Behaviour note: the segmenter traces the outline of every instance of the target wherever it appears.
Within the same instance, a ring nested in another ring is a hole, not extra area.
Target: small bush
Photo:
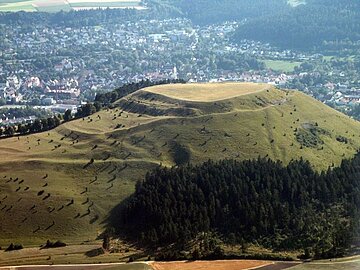
[[[297,140],[301,145],[302,146],[307,147],[316,148],[320,145],[324,144],[323,140],[319,136],[324,135],[329,136],[329,132],[312,124],[305,124],[302,129],[297,129],[296,133],[295,134]]]
[[[11,243],[7,249],[4,251],[12,251],[19,250],[23,249],[23,246],[20,244],[15,244]]]
[[[60,241],[52,242],[49,240],[47,240],[46,244],[42,247],[45,248],[54,248],[65,247],[66,245],[66,244]]]
[[[349,140],[345,137],[341,136],[337,136],[336,140],[339,142],[343,143],[348,144]]]

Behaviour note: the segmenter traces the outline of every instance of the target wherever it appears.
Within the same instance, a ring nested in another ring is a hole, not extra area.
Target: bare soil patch
[[[261,261],[239,260],[229,260],[225,261],[194,261],[190,262],[186,261],[180,262],[155,262],[150,265],[156,270],[231,270],[240,270],[253,269],[259,267],[273,264],[273,262],[265,261]]]

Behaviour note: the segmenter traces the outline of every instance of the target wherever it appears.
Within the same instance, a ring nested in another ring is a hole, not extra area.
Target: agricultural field
[[[333,56],[329,55],[328,56],[324,56],[323,59],[324,60],[328,62],[333,61],[331,60],[337,61],[341,61],[354,62],[356,57],[355,55],[350,55],[346,57]]]
[[[297,6],[306,4],[306,0],[288,0],[288,4],[294,7],[298,7]]]
[[[289,72],[293,72],[295,67],[300,65],[303,62],[295,62],[276,60],[265,60],[263,61],[266,67],[275,71]]]
[[[10,12],[23,11],[32,12],[36,11],[36,10],[32,3],[34,1],[30,0],[0,0],[0,13],[1,11],[6,12]]]
[[[309,263],[305,263],[291,268],[291,270],[349,270],[360,269],[360,260],[359,256],[351,258],[335,259],[324,261],[316,261]]]
[[[266,261],[261,261],[239,260],[232,260],[228,261],[205,261],[183,262],[155,262],[150,264],[154,270],[213,270],[222,270],[231,269],[242,270],[258,268],[272,264],[272,262]]]
[[[76,10],[86,9],[109,8],[134,8],[138,9],[145,8],[141,6],[141,0],[108,0],[104,1],[94,0],[0,0],[0,11],[7,12],[27,11],[30,12],[52,12]]]
[[[83,265],[82,264],[76,265],[72,265],[50,266],[44,266],[38,267],[34,266],[26,267],[12,267],[6,268],[8,267],[1,268],[0,266],[0,270],[15,270],[19,269],[26,270],[49,270],[47,269],[56,270],[153,270],[150,266],[145,263],[131,263],[129,264],[124,263],[120,264],[105,264]]]

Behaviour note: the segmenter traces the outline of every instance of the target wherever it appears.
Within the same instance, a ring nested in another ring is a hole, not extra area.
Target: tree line
[[[190,19],[196,24],[202,25],[220,23],[226,21],[242,20],[248,18],[256,18],[276,13],[280,10],[289,8],[286,0],[224,0],[220,1],[216,0],[147,0],[148,4],[151,8],[163,13],[166,12],[174,16],[185,16]]]
[[[107,107],[117,100],[130,94],[136,91],[144,88],[153,86],[157,85],[170,84],[182,83],[186,83],[187,82],[181,79],[172,79],[174,80],[166,79],[168,80],[155,81],[147,80],[143,80],[139,82],[126,84],[110,92],[99,94],[97,94],[95,100],[94,105],[97,109],[98,110],[102,108],[103,107]]]
[[[360,13],[360,3],[356,0],[309,0],[305,5],[301,5],[295,8],[285,9],[279,12],[265,16],[250,19],[243,25],[239,27],[234,37],[235,40],[248,39],[271,43],[277,46],[289,49],[290,48],[310,50],[315,49],[325,49],[330,50],[344,48],[356,44],[358,49],[360,38],[360,23],[359,19]]]
[[[66,122],[89,116],[99,111],[104,108],[111,106],[112,103],[125,96],[143,88],[158,85],[173,83],[185,83],[185,81],[180,79],[175,80],[167,80],[155,81],[145,80],[135,83],[126,84],[112,91],[96,95],[95,102],[82,105],[76,109],[78,110],[74,115],[70,109],[66,110],[64,114],[60,114],[44,118],[40,118],[36,119],[32,122],[26,123],[21,123],[14,125],[8,125],[1,127],[0,125],[0,138],[11,137],[17,135],[23,135],[36,133],[50,130],[55,128],[64,122]]]
[[[35,12],[30,14],[29,12],[18,12],[14,13],[4,12],[0,12],[0,24],[9,25],[13,26],[26,24],[30,27],[41,24],[43,25],[73,27],[76,26],[90,26],[97,25],[101,22],[111,23],[120,21],[134,21],[144,19],[159,19],[179,17],[186,17],[192,20],[196,24],[212,24],[226,21],[256,18],[276,13],[280,10],[288,9],[287,0],[224,0],[220,1],[216,0],[144,0],[145,5],[150,8],[146,10],[124,9],[87,10],[51,13],[41,12]]]
[[[90,26],[97,25],[101,22],[112,22],[121,20],[128,21],[139,19],[144,16],[144,12],[131,9],[108,9],[106,10],[99,9],[95,10],[90,10],[72,11],[66,12],[62,11],[54,13],[48,12],[0,12],[0,24],[7,25],[12,25],[14,26],[19,25],[23,26],[24,22],[30,27],[38,25],[63,26],[67,27],[82,26]]]
[[[125,232],[131,239],[152,247],[165,246],[172,243],[183,245],[203,233],[215,232],[220,234],[222,239],[230,244],[257,243],[275,250],[302,250],[305,257],[323,258],[344,255],[352,245],[359,246],[360,226],[360,182],[358,178],[360,171],[360,153],[352,160],[344,160],[339,168],[319,173],[315,172],[306,160],[291,161],[286,167],[281,162],[263,158],[239,162],[234,160],[210,161],[203,164],[169,168],[159,167],[146,175],[145,180],[137,183],[135,193],[123,206],[121,213],[113,214],[121,218],[112,224],[120,232]]]

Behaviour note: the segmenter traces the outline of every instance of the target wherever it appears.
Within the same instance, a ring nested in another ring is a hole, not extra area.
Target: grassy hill
[[[360,147],[360,124],[346,116],[299,92],[280,90],[268,85],[260,84],[229,83],[225,84],[206,84],[162,85],[140,90],[117,101],[112,109],[106,109],[87,118],[71,121],[51,131],[27,136],[0,140],[0,247],[15,242],[30,245],[42,244],[48,239],[61,240],[71,244],[94,240],[103,230],[105,220],[110,210],[127,197],[134,191],[136,181],[143,178],[146,172],[160,164],[168,166],[190,162],[200,163],[209,159],[222,159],[226,158],[245,159],[267,156],[287,163],[292,159],[304,158],[310,161],[316,169],[321,170],[340,163],[342,159],[352,157]]]

